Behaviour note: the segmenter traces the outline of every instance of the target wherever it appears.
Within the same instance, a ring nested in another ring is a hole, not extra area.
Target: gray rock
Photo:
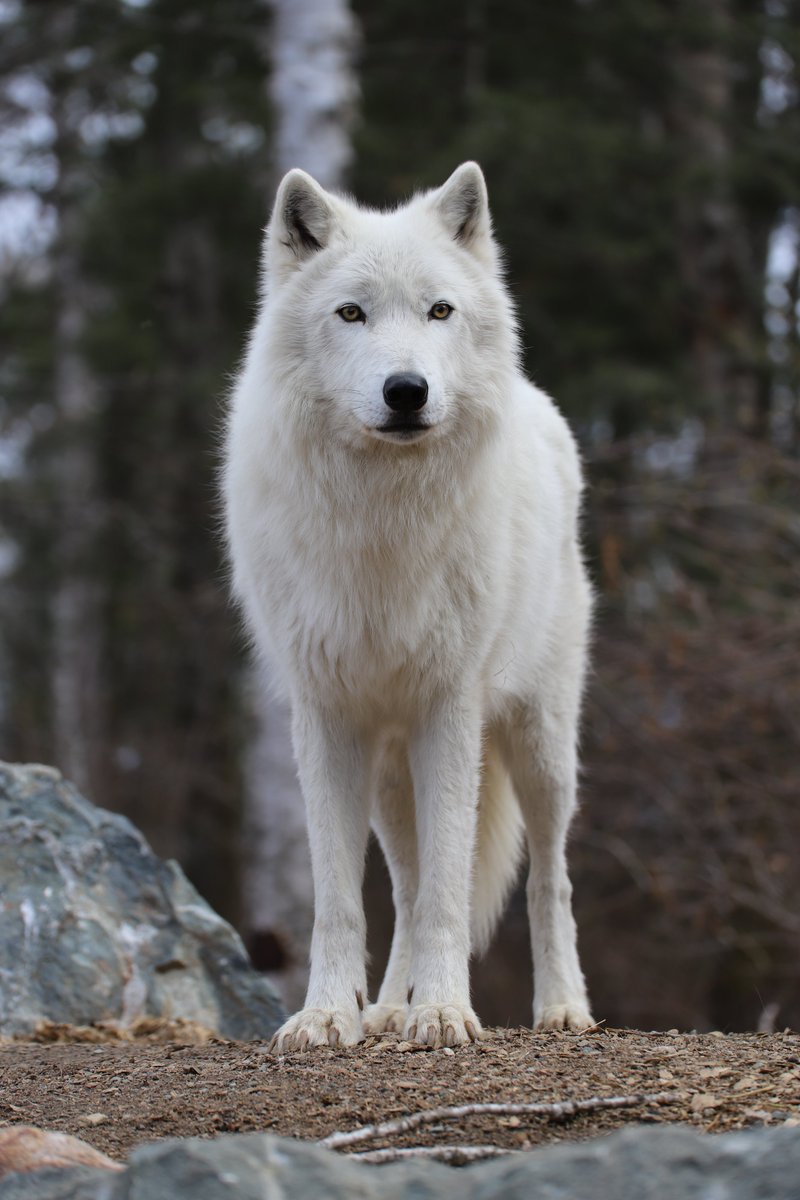
[[[317,1147],[267,1134],[226,1135],[213,1139],[167,1140],[138,1148],[123,1173],[63,1171],[62,1190],[55,1190],[53,1171],[7,1177],[0,1186],[1,1200],[220,1200],[222,1196],[243,1200],[370,1200],[496,1200],[780,1200],[797,1200],[800,1195],[800,1132],[793,1130],[755,1130],[709,1137],[681,1127],[657,1129],[639,1126],[583,1143],[550,1147],[460,1169],[429,1162],[409,1162],[379,1166],[358,1163]]]
[[[272,986],[252,968],[240,938],[200,897],[176,863],[161,861],[129,820],[91,805],[51,767],[0,765],[0,1034],[29,1033],[41,1019],[78,1024],[112,1020],[127,1026],[140,1017],[192,1020],[233,1039],[270,1037],[285,1017]]]
[[[14,1174],[0,1179],[0,1200],[110,1200],[108,1172],[84,1167],[47,1168],[28,1174]]]

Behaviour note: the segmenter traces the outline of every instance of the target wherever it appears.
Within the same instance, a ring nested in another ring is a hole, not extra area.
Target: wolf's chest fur
[[[297,514],[295,528],[283,531],[281,561],[275,564],[275,578],[264,578],[264,588],[274,595],[276,578],[284,579],[278,609],[290,617],[289,649],[296,666],[305,673],[319,693],[340,703],[348,699],[357,704],[418,706],[421,691],[434,691],[449,683],[479,651],[490,582],[491,554],[487,545],[483,555],[468,512],[435,512],[436,497],[428,498],[435,511],[426,513],[424,499],[418,497],[417,511],[398,512],[385,504],[371,506],[354,503],[331,510],[323,530],[316,513]]]

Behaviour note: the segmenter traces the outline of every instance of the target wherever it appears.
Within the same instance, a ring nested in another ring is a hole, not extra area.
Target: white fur
[[[306,804],[315,892],[315,918],[307,1005],[276,1036],[278,1049],[359,1040],[367,1030],[397,1029],[419,1042],[454,1044],[481,1035],[470,1003],[468,965],[471,945],[487,941],[517,867],[522,824],[530,850],[529,907],[535,978],[534,1024],[541,1027],[581,1028],[592,1023],[577,954],[565,857],[566,832],[575,806],[576,737],[591,601],[576,532],[582,479],[573,439],[551,400],[522,377],[515,322],[493,241],[483,176],[475,164],[463,164],[443,187],[391,212],[371,212],[325,192],[302,171],[289,172],[281,185],[265,243],[262,304],[232,399],[224,485],[235,590],[273,678],[292,701],[294,746]],[[361,889],[369,823],[377,832],[391,872],[397,917],[390,962],[377,1002],[366,1011],[365,926]],[[424,376],[430,390],[422,415],[431,428],[411,438],[385,432],[384,380],[403,371]],[[347,324],[337,312],[344,304],[359,304],[366,319]],[[447,320],[430,319],[431,307],[442,300],[454,308]]]

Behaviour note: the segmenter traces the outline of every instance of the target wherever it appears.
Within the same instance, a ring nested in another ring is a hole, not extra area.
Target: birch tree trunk
[[[250,678],[251,704],[257,727],[247,752],[245,768],[245,806],[244,903],[249,929],[248,939],[256,965],[269,972],[290,1009],[301,1004],[305,991],[313,916],[313,892],[303,804],[292,754],[289,707],[271,697],[257,668]],[[352,156],[351,133],[359,94],[353,65],[358,41],[357,24],[345,0],[271,0],[272,20],[270,93],[276,120],[272,185],[292,166],[305,169],[327,188],[340,188]]]
[[[354,63],[358,39],[356,22],[345,0],[270,0],[273,12],[271,95],[276,117],[276,136],[274,160],[275,183],[289,168],[300,167],[309,172],[326,188],[340,188],[352,157],[352,130],[358,94]]]

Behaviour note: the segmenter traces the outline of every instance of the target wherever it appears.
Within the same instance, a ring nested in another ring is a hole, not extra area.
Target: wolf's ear
[[[284,177],[279,186],[271,220],[268,227],[264,250],[264,264],[267,275],[285,276],[324,247],[328,243],[335,218],[333,200],[312,177],[300,169],[292,169]]]
[[[489,246],[491,239],[491,225],[486,185],[483,173],[476,162],[466,162],[457,168],[443,186],[432,194],[433,206],[454,240],[468,248],[478,250],[482,245]]]

